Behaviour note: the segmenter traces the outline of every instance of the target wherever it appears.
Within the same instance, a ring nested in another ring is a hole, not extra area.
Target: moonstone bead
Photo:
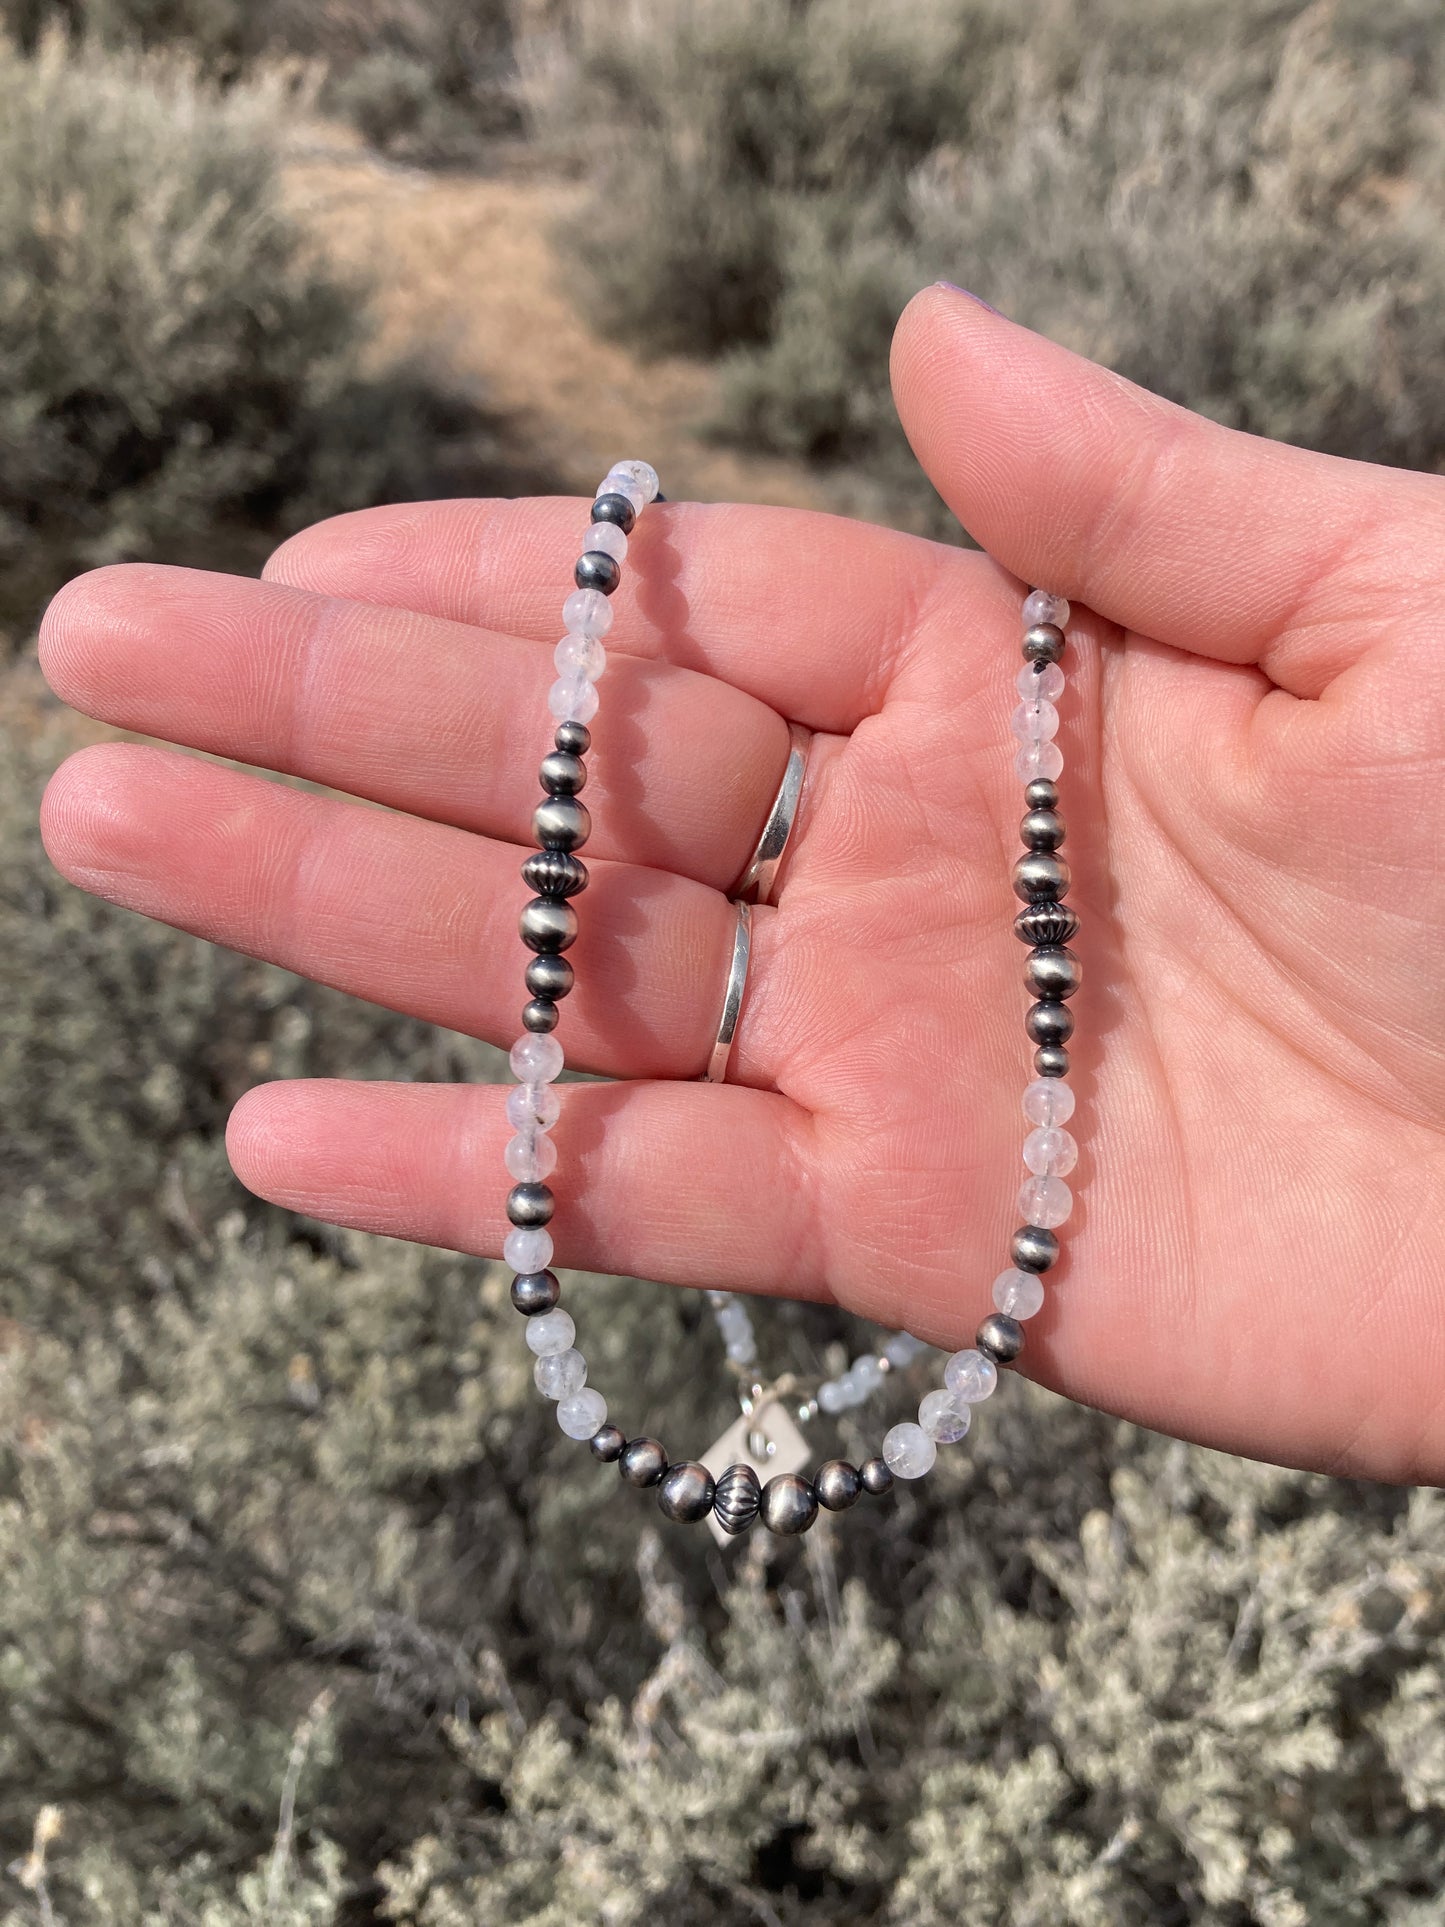
[[[599,640],[605,638],[613,624],[614,614],[609,598],[597,589],[576,589],[566,598],[562,610],[564,627],[569,634],[576,634]]]
[[[944,1381],[948,1391],[959,1402],[970,1404],[983,1401],[992,1395],[997,1385],[997,1371],[994,1362],[977,1349],[964,1349],[951,1356],[944,1367]]]
[[[865,1354],[854,1359],[847,1375],[859,1389],[862,1398],[869,1396],[882,1385],[885,1375],[878,1357],[872,1354]]]
[[[1038,1078],[1029,1083],[1023,1094],[1022,1105],[1024,1116],[1032,1123],[1039,1126],[1061,1126],[1067,1123],[1075,1111],[1075,1092],[1060,1078]]]
[[[954,1394],[944,1389],[935,1389],[925,1395],[918,1408],[919,1425],[931,1440],[944,1444],[955,1443],[965,1436],[971,1424],[971,1413],[967,1405],[958,1401]]]
[[[828,1380],[820,1386],[817,1395],[818,1403],[821,1410],[830,1415],[836,1415],[846,1408],[846,1396],[841,1380]]]
[[[935,1464],[937,1446],[918,1423],[904,1422],[893,1426],[883,1439],[882,1456],[889,1469],[898,1477],[912,1480],[924,1476]]]
[[[1068,1132],[1056,1127],[1038,1127],[1028,1134],[1023,1144],[1023,1159],[1028,1169],[1037,1175],[1051,1177],[1066,1177],[1077,1164],[1078,1150],[1076,1142]]]
[[[993,1304],[999,1312],[1019,1320],[1025,1320],[1035,1315],[1042,1307],[1045,1297],[1044,1286],[1037,1274],[1015,1268],[1004,1271],[995,1279],[992,1291]]]
[[[618,478],[624,478],[643,492],[646,504],[650,504],[658,494],[660,483],[658,474],[653,466],[640,459],[628,458],[615,463],[609,471],[607,480],[610,484]],[[605,488],[598,493],[609,491]]]
[[[1066,627],[1070,617],[1070,604],[1066,599],[1042,589],[1035,589],[1025,599],[1021,612],[1023,625],[1026,629],[1041,623],[1050,623],[1062,629]]]
[[[574,1393],[560,1401],[557,1408],[559,1427],[568,1437],[579,1440],[590,1440],[606,1421],[608,1408],[604,1397],[594,1389],[588,1388]]]
[[[554,1240],[545,1227],[515,1227],[508,1233],[503,1246],[503,1258],[513,1270],[520,1273],[529,1273],[546,1269],[551,1265],[554,1253]]]
[[[1043,779],[1054,781],[1062,774],[1064,763],[1062,751],[1056,743],[1051,741],[1027,741],[1020,746],[1015,759],[1015,772],[1025,782]]]
[[[578,673],[590,681],[597,681],[605,671],[607,663],[607,653],[602,643],[586,636],[568,635],[559,640],[554,649],[554,664],[562,680]]]
[[[558,1154],[554,1142],[540,1130],[534,1128],[521,1131],[508,1142],[504,1154],[506,1169],[514,1181],[530,1183],[544,1181],[556,1169]]]
[[[1027,700],[1037,697],[1054,703],[1066,688],[1066,679],[1063,671],[1058,664],[1047,664],[1040,671],[1030,664],[1025,664],[1017,674],[1016,687],[1020,696]]]
[[[555,1081],[564,1067],[565,1059],[561,1045],[553,1035],[527,1032],[517,1039],[510,1051],[509,1062],[513,1075],[523,1084],[547,1084]]]
[[[650,499],[645,490],[631,474],[621,469],[612,469],[604,479],[597,492],[599,497],[603,494],[620,494],[631,503],[635,514],[639,514],[647,506]]]
[[[626,557],[628,546],[627,534],[613,522],[591,522],[586,532],[582,545],[583,552],[601,552],[610,556],[620,564]]]
[[[907,1333],[896,1333],[887,1341],[883,1355],[895,1370],[906,1370],[925,1349],[924,1342]]]
[[[517,1085],[509,1091],[505,1105],[507,1119],[519,1133],[532,1126],[547,1131],[556,1123],[560,1115],[561,1106],[559,1094],[551,1084],[525,1082]]]
[[[551,685],[547,698],[549,712],[559,722],[589,723],[595,716],[600,705],[600,699],[594,683],[580,672],[570,671]]]
[[[1021,1188],[1018,1199],[1019,1211],[1026,1223],[1046,1229],[1053,1229],[1067,1221],[1072,1209],[1072,1194],[1063,1179],[1053,1176],[1033,1176]]]
[[[549,1399],[559,1400],[581,1390],[586,1381],[587,1367],[584,1355],[573,1347],[563,1351],[538,1357],[534,1369],[534,1381],[539,1392]]]
[[[1059,712],[1052,702],[1040,699],[1032,701],[1027,700],[1016,706],[1011,719],[1012,732],[1024,742],[1041,742],[1051,740],[1057,733],[1059,725]]]
[[[537,1356],[542,1357],[561,1353],[572,1347],[576,1334],[575,1323],[569,1313],[559,1307],[528,1320],[524,1327],[524,1336],[529,1349]]]

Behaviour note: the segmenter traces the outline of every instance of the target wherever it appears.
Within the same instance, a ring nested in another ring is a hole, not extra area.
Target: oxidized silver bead
[[[525,1030],[535,1034],[548,1034],[558,1026],[559,1014],[557,1004],[549,999],[539,998],[530,1001],[523,1007],[522,1020]]]
[[[1057,902],[1041,901],[1018,913],[1014,923],[1015,935],[1028,945],[1051,947],[1066,944],[1078,930],[1078,915],[1068,906]]]
[[[1029,811],[1052,810],[1056,808],[1059,798],[1057,784],[1049,778],[1035,778],[1028,783],[1024,791],[1025,801]]]
[[[1013,1235],[1011,1243],[1011,1255],[1014,1265],[1023,1270],[1039,1273],[1049,1270],[1057,1260],[1060,1249],[1059,1240],[1053,1231],[1045,1228],[1025,1225],[1019,1228]]]
[[[536,997],[557,1001],[569,994],[575,984],[575,973],[572,964],[559,954],[535,955],[528,963],[525,973],[526,988]]]
[[[1069,1053],[1062,1044],[1042,1046],[1035,1051],[1033,1061],[1035,1072],[1042,1077],[1064,1077],[1069,1071]]]
[[[1066,832],[1063,819],[1056,810],[1049,808],[1033,808],[1023,818],[1020,825],[1020,839],[1029,849],[1054,851],[1065,841]]]
[[[1060,1045],[1067,1042],[1074,1029],[1074,1016],[1066,1005],[1057,1001],[1047,1000],[1034,1003],[1026,1014],[1025,1025],[1029,1037],[1039,1046]]]
[[[625,534],[631,532],[636,520],[636,512],[628,498],[618,493],[610,492],[596,497],[592,507],[591,518],[592,522],[610,522],[622,529]]]
[[[862,1493],[863,1485],[858,1469],[845,1460],[831,1460],[822,1465],[815,1476],[813,1483],[819,1503],[829,1511],[842,1511],[853,1505]]]
[[[539,779],[545,791],[553,795],[574,795],[580,793],[587,781],[586,763],[578,756],[569,752],[554,749],[543,757],[539,770]]]
[[[591,746],[591,734],[588,726],[574,718],[559,723],[554,736],[554,742],[557,749],[576,755],[585,755]]]
[[[760,1516],[764,1525],[775,1534],[789,1536],[803,1533],[813,1524],[818,1512],[817,1496],[808,1480],[795,1473],[775,1475],[763,1488],[760,1506]]]
[[[1082,980],[1082,968],[1076,955],[1065,946],[1038,948],[1032,952],[1026,962],[1026,984],[1036,997],[1055,1001],[1069,998],[1077,992]]]
[[[555,1197],[549,1186],[538,1182],[523,1182],[513,1186],[507,1195],[506,1206],[507,1216],[513,1225],[524,1227],[542,1226],[550,1222],[555,1210]]]
[[[758,1514],[761,1497],[761,1486],[753,1467],[735,1462],[717,1478],[713,1508],[718,1522],[727,1533],[737,1535],[750,1528]]]
[[[1022,642],[1022,652],[1025,660],[1036,663],[1057,663],[1061,658],[1065,643],[1064,632],[1054,624],[1040,623],[1032,626],[1025,632]]]
[[[590,813],[582,802],[574,797],[546,797],[533,811],[532,826],[534,839],[542,848],[571,851],[581,847],[592,831]]]
[[[605,1463],[615,1462],[620,1456],[626,1445],[625,1434],[614,1424],[606,1424],[589,1440],[589,1447],[595,1458]]]
[[[536,1272],[520,1274],[514,1277],[510,1290],[511,1301],[518,1312],[530,1318],[555,1308],[560,1299],[560,1284],[554,1273],[548,1269]]]
[[[889,1492],[894,1484],[894,1474],[884,1459],[875,1455],[864,1461],[859,1469],[860,1477],[865,1491],[874,1496],[880,1496]]]
[[[663,1475],[658,1488],[659,1507],[665,1516],[674,1522],[689,1523],[702,1520],[713,1507],[715,1491],[714,1480],[705,1466],[695,1462],[684,1462],[669,1466]]]
[[[539,895],[565,899],[581,893],[587,886],[590,875],[581,860],[565,851],[549,849],[533,853],[524,862],[521,873],[528,886]]]
[[[1052,852],[1034,851],[1018,860],[1014,866],[1012,880],[1015,893],[1027,902],[1051,901],[1066,894],[1070,883],[1070,870],[1065,860]]]
[[[661,1478],[667,1466],[666,1454],[660,1442],[649,1436],[629,1441],[620,1456],[618,1461],[620,1476],[633,1486],[646,1487],[656,1484]]]
[[[979,1328],[975,1340],[976,1347],[1000,1365],[1010,1365],[1021,1353],[1024,1347],[1024,1332],[1021,1324],[1012,1317],[999,1313],[994,1313],[985,1319]]]
[[[566,902],[552,898],[536,897],[525,906],[519,918],[519,929],[523,942],[532,950],[542,953],[555,953],[570,947],[576,938],[579,928],[576,912]]]
[[[618,586],[621,576],[620,566],[614,558],[602,551],[588,550],[580,556],[574,570],[574,580],[579,589],[594,589],[609,597]]]

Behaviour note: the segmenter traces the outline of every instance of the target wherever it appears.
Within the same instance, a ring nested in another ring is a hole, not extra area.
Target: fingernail
[[[1005,318],[999,310],[977,295],[968,290],[946,280],[941,279],[933,285],[964,296],[988,312],[1001,318]]]

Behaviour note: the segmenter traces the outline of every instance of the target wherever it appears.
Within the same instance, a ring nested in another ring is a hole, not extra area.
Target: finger
[[[893,390],[904,426],[928,476],[979,544],[1020,577],[1082,601],[1116,623],[1186,650],[1228,661],[1258,663],[1275,682],[1299,695],[1314,696],[1361,655],[1371,635],[1359,612],[1382,593],[1406,607],[1445,507],[1441,480],[1323,456],[1234,431],[1199,417],[996,315],[973,298],[941,285],[916,296],[899,323],[893,347]]]
[[[632,535],[607,646],[709,673],[813,729],[846,732],[881,707],[897,665],[912,641],[914,614],[940,574],[959,560],[947,547],[810,511],[667,502],[647,508]],[[323,593],[408,608],[548,642],[555,639],[589,505],[574,498],[419,503],[361,511],[317,525],[284,544],[267,565],[267,578]]]
[[[745,1089],[688,1084],[575,1085],[562,1089],[562,1117],[552,1134],[560,1157],[549,1183],[558,1201],[552,1229],[558,1265],[695,1285],[776,1292],[784,1279],[789,1296],[825,1296],[820,1244],[800,1203],[811,1187],[785,1179],[813,1157],[808,1116],[783,1098]],[[507,1229],[504,1204],[509,1182],[501,1157],[508,1137],[504,1086],[373,1084],[315,1080],[271,1083],[251,1091],[233,1111],[226,1142],[240,1180],[264,1198],[324,1220],[486,1256],[499,1257]]]
[[[129,564],[78,577],[51,602],[40,635],[40,657],[51,686],[69,704],[114,725],[303,777],[407,811],[520,843],[529,842],[539,756],[548,746],[546,691],[556,672],[547,646],[431,617],[200,571]],[[611,651],[605,686],[607,724],[589,761],[588,801],[599,827],[589,854],[675,870],[725,890],[748,862],[789,754],[788,729],[777,713],[755,698],[703,675]]]
[[[528,894],[516,871],[521,851],[456,830],[329,798],[148,746],[103,743],[74,755],[53,777],[42,806],[46,848],[62,875],[100,896],[380,1004],[503,1044],[516,1038],[525,991],[517,915]],[[571,952],[578,986],[564,1004],[560,1038],[574,1068],[651,1077],[697,1077],[710,1051],[732,950],[736,913],[721,894],[655,870],[597,863],[582,904],[582,933]],[[766,985],[772,918],[758,915],[747,1007],[731,1074],[737,1082],[766,1082],[766,1035],[777,1026]]]

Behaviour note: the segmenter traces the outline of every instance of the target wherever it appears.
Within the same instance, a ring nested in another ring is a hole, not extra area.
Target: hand
[[[895,395],[920,461],[993,559],[814,514],[675,502],[647,512],[624,574],[587,796],[595,818],[574,992],[558,1032],[572,1064],[628,1081],[571,1088],[557,1132],[558,1259],[569,1266],[837,1302],[948,1346],[970,1342],[1014,1227],[1027,1048],[1010,876],[1022,799],[1009,735],[1022,583],[1039,582],[1073,601],[1062,786],[1086,983],[1076,1003],[1077,1205],[1022,1367],[1054,1388],[1149,1425],[1253,1456],[1397,1480],[1445,1478],[1445,1052],[1441,997],[1445,899],[1437,815],[1445,766],[1445,481],[1301,453],[1206,424],[940,287],[915,299],[895,340]],[[100,895],[389,1006],[509,1044],[524,994],[516,919],[555,636],[584,510],[573,500],[412,505],[340,517],[285,544],[260,582],[150,566],[103,570],[69,585],[46,616],[41,659],[63,698],[110,723],[344,790],[385,812],[143,745],[104,744],[69,759],[44,802],[46,845],[64,874]],[[228,1142],[240,1177],[261,1195],[325,1219],[491,1255],[504,1235],[503,1088],[305,1082],[258,1087],[236,1107]],[[750,984],[728,1086],[699,1085],[720,1007],[735,918],[724,893],[748,859],[787,755],[786,717],[819,732],[777,907],[757,913]]]

